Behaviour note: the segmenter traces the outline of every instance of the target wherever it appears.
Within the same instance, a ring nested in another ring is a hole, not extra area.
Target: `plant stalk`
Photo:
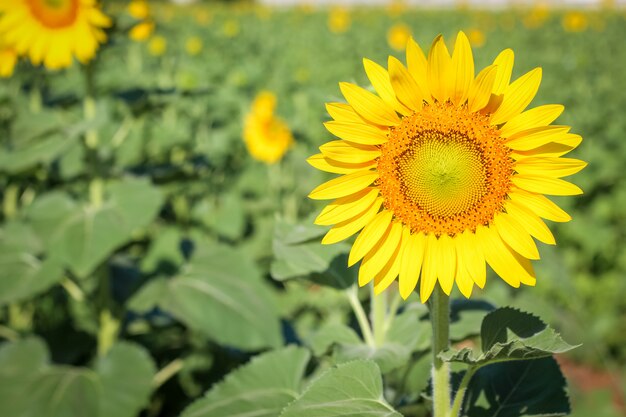
[[[430,318],[433,332],[432,339],[433,368],[432,373],[433,397],[433,417],[448,417],[451,405],[450,380],[450,369],[449,364],[443,361],[438,357],[439,353],[445,350],[449,347],[449,298],[437,283],[429,302],[430,313]]]
[[[375,346],[375,340],[369,323],[365,312],[358,297],[358,288],[354,285],[346,290],[346,294],[354,313],[362,333],[364,340],[368,346],[373,347]]]
[[[469,367],[464,375],[459,387],[455,395],[454,401],[450,412],[449,417],[460,417],[461,407],[470,381],[472,377],[478,368],[476,367]]]
[[[372,282],[371,287],[370,313],[371,315],[372,328],[374,337],[375,346],[380,347],[384,344],[386,335],[387,303],[387,296],[386,291],[376,296],[374,289],[374,285]]]

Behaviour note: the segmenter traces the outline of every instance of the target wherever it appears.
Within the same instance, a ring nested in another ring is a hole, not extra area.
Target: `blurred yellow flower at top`
[[[199,9],[195,15],[194,15],[196,22],[203,26],[208,24],[212,21],[213,17],[213,16],[208,10],[204,9]]]
[[[153,21],[143,21],[134,26],[129,32],[129,37],[135,41],[142,42],[146,40],[151,36],[155,29],[155,25]]]
[[[467,34],[467,36],[471,45],[471,46],[478,47],[482,47],[485,43],[486,38],[485,34],[482,30],[475,28],[474,29],[470,29]]]
[[[193,56],[199,55],[203,48],[203,44],[201,39],[199,37],[195,36],[191,36],[186,40],[185,47],[186,52],[190,55]]]
[[[10,77],[13,73],[17,60],[17,54],[15,50],[12,46],[4,44],[0,39],[0,77],[5,78]]]
[[[340,7],[335,8],[331,9],[328,19],[328,27],[331,32],[336,33],[342,33],[346,32],[349,28],[351,23],[351,18],[348,10]]]
[[[243,136],[248,151],[253,158],[268,164],[273,164],[280,160],[293,143],[293,137],[289,128],[285,122],[275,116],[274,112],[276,105],[276,97],[272,92],[264,91],[257,95],[252,105],[252,108],[245,121]]]
[[[390,0],[390,1],[387,7],[387,11],[390,16],[395,17],[401,15],[407,8],[406,0]]]
[[[410,37],[412,35],[410,27],[403,23],[399,23],[394,25],[388,30],[387,35],[387,40],[390,47],[396,50],[404,50]]]
[[[586,30],[588,26],[588,21],[587,17],[583,12],[577,11],[570,11],[563,16],[562,23],[563,28],[568,32],[581,32]]]
[[[222,28],[222,31],[225,36],[229,38],[233,38],[237,36],[239,34],[240,30],[239,22],[235,19],[228,19],[224,24]]]
[[[543,3],[537,3],[532,9],[529,14],[524,17],[523,22],[526,27],[532,29],[539,28],[548,20],[549,16],[549,6]]]
[[[149,53],[153,56],[162,56],[165,52],[167,48],[167,41],[163,36],[157,35],[150,39],[148,46]]]
[[[41,64],[52,70],[71,66],[73,57],[84,64],[94,57],[100,44],[106,42],[106,35],[103,29],[111,25],[111,20],[100,9],[95,0],[0,0],[0,34],[8,44],[14,45],[18,55],[27,55],[35,66]]]
[[[150,10],[148,2],[145,0],[132,0],[129,4],[127,8],[128,13],[134,18],[138,20],[142,20],[147,18],[150,14]]]

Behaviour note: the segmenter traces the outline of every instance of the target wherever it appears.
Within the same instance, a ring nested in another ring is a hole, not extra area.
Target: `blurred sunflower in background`
[[[308,196],[313,199],[332,200],[315,220],[318,225],[333,225],[323,239],[324,244],[339,242],[361,231],[350,250],[349,266],[361,261],[358,278],[361,287],[373,280],[375,293],[380,293],[398,277],[401,297],[407,298],[418,285],[422,302],[428,300],[437,282],[446,294],[450,294],[455,282],[463,295],[470,297],[474,284],[482,288],[486,281],[486,263],[510,286],[535,285],[536,280],[531,261],[540,258],[534,238],[547,244],[555,244],[554,237],[541,218],[559,222],[569,221],[571,217],[544,195],[573,195],[583,193],[579,187],[560,178],[578,172],[587,165],[584,161],[560,157],[578,146],[582,137],[569,133],[570,127],[550,125],[564,110],[563,105],[544,105],[525,111],[538,90],[543,72],[537,67],[510,83],[514,59],[513,50],[503,50],[492,64],[475,75],[473,55],[468,38],[460,31],[451,55],[441,36],[436,37],[427,58],[417,43],[410,39],[406,49],[407,67],[394,57],[389,57],[388,70],[369,60],[364,60],[365,71],[378,95],[350,83],[339,83],[348,104],[330,102],[326,107],[333,120],[324,124],[339,139],[320,146],[321,153],[309,158],[310,164],[321,170],[342,175],[315,188]]]
[[[245,122],[243,135],[246,146],[251,156],[257,160],[270,164],[275,163],[280,160],[293,143],[293,137],[287,124],[274,114],[277,100],[275,95],[268,91],[263,91],[257,95],[252,105],[251,111],[247,116]]]
[[[111,21],[101,10],[96,0],[0,0],[0,36],[4,38],[6,44],[11,45],[19,55],[27,56],[34,65],[42,64],[49,69],[58,69],[71,66],[73,56],[81,63],[86,63],[94,57],[100,44],[104,43],[107,38],[103,29],[111,26]]]
[[[127,7],[127,11],[130,16],[139,21],[139,22],[130,29],[129,34],[130,39],[139,42],[146,41],[153,33],[155,29],[155,23],[151,16],[150,8],[148,2],[145,0],[132,0]]]
[[[586,30],[588,26],[588,21],[587,17],[583,12],[577,11],[570,11],[563,16],[562,21],[562,26],[565,31],[574,33],[578,32],[582,32]]]
[[[345,8],[341,7],[335,7],[330,10],[327,23],[329,30],[333,33],[338,34],[346,32],[349,28],[351,24],[351,19],[349,11]]]
[[[410,27],[405,24],[401,23],[397,23],[390,28],[387,33],[387,40],[390,47],[396,50],[400,51],[404,49],[408,41],[412,34]]]
[[[0,77],[5,78],[9,77],[13,74],[14,68],[17,62],[18,57],[15,48],[9,45],[5,44],[0,37]]]

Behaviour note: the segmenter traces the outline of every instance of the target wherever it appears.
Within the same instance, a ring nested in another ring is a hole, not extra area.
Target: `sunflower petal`
[[[355,143],[365,145],[377,145],[385,143],[388,141],[387,133],[383,130],[368,124],[360,123],[342,122],[333,121],[324,123],[324,125],[330,133],[344,140]]]
[[[347,196],[358,192],[367,187],[378,178],[378,173],[371,171],[359,171],[354,173],[348,174],[331,180],[318,186],[309,194],[309,198],[314,199],[333,199]]]
[[[538,90],[541,81],[542,73],[541,68],[535,68],[519,78],[507,87],[504,92],[502,102],[496,111],[492,114],[490,122],[493,125],[498,125],[503,123],[518,115],[528,106],[535,96]]]
[[[583,191],[576,185],[561,179],[541,176],[529,175],[514,175],[511,180],[513,184],[522,189],[528,191],[543,194],[560,196],[575,195],[583,194]]]
[[[539,216],[546,219],[557,222],[567,222],[571,220],[571,216],[546,197],[542,195],[529,192],[522,190],[516,190],[508,194],[511,200],[527,208],[534,213]]]
[[[446,234],[442,234],[437,240],[435,254],[437,269],[437,274],[438,280],[442,289],[446,295],[450,295],[455,281],[455,277],[457,266],[457,261],[456,248],[452,238]]]
[[[322,171],[339,174],[344,174],[353,173],[357,171],[368,170],[376,166],[376,161],[372,161],[359,164],[350,164],[337,161],[324,157],[322,153],[311,156],[306,161],[312,166]]]
[[[564,137],[572,127],[566,126],[551,125],[548,126],[533,128],[519,132],[506,140],[506,146],[517,151],[523,151],[530,150],[549,143],[564,140]]]
[[[428,62],[422,50],[412,37],[411,37],[408,42],[406,50],[406,59],[408,70],[411,75],[418,85],[425,96],[424,98],[427,102],[431,102],[430,91],[428,85],[428,78],[427,74]]]
[[[467,37],[462,31],[457,34],[454,50],[452,56],[452,69],[454,81],[453,91],[451,92],[452,100],[455,104],[462,104],[467,100],[470,87],[474,79],[474,61],[471,47]]]
[[[411,110],[402,103],[398,101],[390,80],[390,74],[382,66],[368,59],[364,59],[363,61],[366,73],[372,85],[380,97],[392,107],[393,107],[396,112],[406,115],[411,113]]]
[[[393,216],[392,212],[385,210],[383,210],[367,225],[364,228],[360,233],[353,244],[349,255],[348,266],[351,266],[363,258],[380,240],[389,230]]]
[[[429,234],[426,239],[424,253],[420,283],[420,298],[422,303],[424,303],[428,300],[434,289],[437,279],[437,267],[434,247],[437,239],[433,234]]]
[[[391,106],[390,106],[379,97],[372,93],[360,87],[350,83],[342,82],[340,88],[345,98],[358,114],[369,121],[382,126],[394,126],[400,123],[400,119]]]
[[[401,232],[401,240],[387,264],[383,269],[376,277],[374,283],[374,294],[377,295],[389,287],[390,284],[397,278],[399,273],[403,248],[406,243],[406,235]],[[399,223],[395,223],[393,227],[397,226],[401,229],[403,229]]]
[[[494,217],[493,225],[498,232],[503,241],[509,245],[514,250],[526,258],[531,259],[540,259],[539,253],[535,243],[528,233],[512,216],[507,213],[500,213]]]
[[[451,58],[442,35],[438,35],[435,39],[431,47],[428,58],[428,71],[427,73],[430,90],[434,98],[440,102],[444,102],[450,97],[449,90],[451,83]]]
[[[397,58],[390,56],[388,61],[390,80],[396,95],[400,101],[413,110],[419,110],[423,107],[424,95],[425,95],[420,89],[418,85],[401,62]]]
[[[375,146],[354,144],[341,140],[337,140],[326,143],[319,148],[323,155],[327,158],[340,162],[355,164],[366,163],[372,161],[381,155],[381,150]]]
[[[326,103],[326,107],[327,111],[331,117],[335,120],[339,122],[360,123],[366,123],[365,119],[358,115],[354,110],[349,104],[341,103]]]
[[[322,240],[321,244],[333,244],[352,236],[360,230],[374,218],[381,206],[383,201],[382,197],[379,197],[369,209],[365,212],[333,226],[327,233]]]
[[[457,243],[457,253],[459,258],[462,258],[471,278],[480,288],[484,288],[486,281],[486,266],[485,259],[475,234],[468,229],[461,234],[457,235],[455,239]]]
[[[497,68],[494,64],[483,69],[472,83],[469,90],[468,107],[471,112],[476,112],[484,108],[489,102],[491,95],[491,93],[497,72]]]
[[[358,280],[360,286],[364,286],[377,276],[393,258],[396,253],[401,241],[402,231],[401,223],[395,222],[389,230],[363,259],[359,269]]]
[[[553,245],[557,244],[554,237],[550,230],[542,220],[530,210],[513,200],[508,200],[505,207],[508,213],[517,220],[528,233],[540,241],[547,244]]]
[[[465,257],[460,254],[460,251],[457,250],[457,267],[455,281],[460,291],[465,297],[469,299],[473,290],[474,282],[471,277],[468,266],[466,264]]]
[[[502,95],[507,87],[508,87],[512,72],[514,61],[514,52],[510,49],[505,49],[497,56],[493,63],[497,68],[497,73],[493,85],[492,94],[497,95]]]
[[[500,130],[500,136],[506,138],[511,136],[524,130],[548,125],[558,118],[564,109],[564,105],[558,105],[553,104],[549,105],[544,105],[533,108],[523,112],[512,118],[504,124]]]
[[[364,212],[373,205],[379,192],[377,188],[369,187],[357,193],[338,199],[325,207],[313,222],[318,225],[331,225],[343,222]]]
[[[418,282],[423,259],[426,241],[426,237],[423,233],[411,234],[410,234],[402,254],[402,260],[400,269],[399,286],[401,297],[406,300],[414,290]]]
[[[515,169],[518,173],[526,175],[532,175],[545,176],[557,178],[563,177],[575,174],[587,166],[587,162],[581,160],[569,158],[529,157],[516,162]]]

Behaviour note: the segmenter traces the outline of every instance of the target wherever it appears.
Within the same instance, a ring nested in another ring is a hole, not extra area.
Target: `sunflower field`
[[[626,410],[626,176],[625,64],[626,10],[606,1],[590,9],[553,8],[544,4],[488,9],[460,2],[454,8],[418,8],[396,0],[384,6],[320,6],[310,1],[298,6],[274,7],[252,2],[201,2],[61,0],[0,0],[0,415],[4,417],[266,417],[400,416],[417,417],[625,416]]]

